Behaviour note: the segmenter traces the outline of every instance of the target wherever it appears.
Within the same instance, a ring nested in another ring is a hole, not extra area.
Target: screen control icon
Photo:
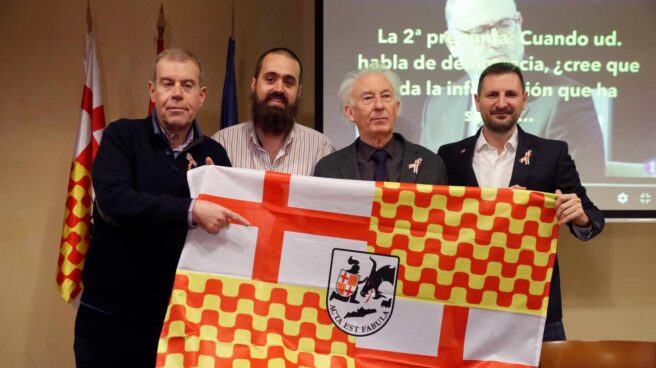
[[[651,196],[649,193],[645,192],[642,192],[639,198],[641,204],[645,205],[650,203],[651,201]]]
[[[625,193],[623,192],[617,195],[617,199],[618,203],[622,204],[626,204],[628,201],[628,195]]]

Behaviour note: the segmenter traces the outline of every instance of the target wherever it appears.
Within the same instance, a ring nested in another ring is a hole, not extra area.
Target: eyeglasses
[[[514,33],[516,29],[520,18],[520,14],[516,13],[513,17],[509,18],[504,18],[497,22],[492,24],[488,24],[475,27],[468,30],[463,30],[457,29],[458,31],[467,35],[476,35],[481,36],[485,34],[489,34],[492,29],[496,29],[498,34],[509,34]]]

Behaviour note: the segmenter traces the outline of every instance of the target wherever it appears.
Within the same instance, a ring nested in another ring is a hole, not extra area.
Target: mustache
[[[505,107],[507,108],[497,108],[491,111],[491,114],[512,114],[514,110],[510,107]]]
[[[283,101],[286,105],[289,103],[288,99],[284,93],[280,92],[273,91],[266,96],[265,101],[266,102],[268,102],[273,99],[278,99]]]

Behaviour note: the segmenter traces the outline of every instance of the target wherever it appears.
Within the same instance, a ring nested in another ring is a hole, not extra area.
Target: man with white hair
[[[407,141],[402,135],[394,132],[394,127],[401,105],[399,98],[400,79],[398,75],[388,70],[371,68],[347,74],[340,87],[339,94],[342,110],[346,118],[357,126],[359,136],[354,143],[321,159],[317,164],[314,172],[315,176],[348,179],[434,184],[447,184],[446,171],[442,160],[434,153],[425,148]]]
[[[427,99],[423,111],[420,144],[434,151],[442,145],[463,139],[476,133],[483,123],[476,109],[473,99],[481,72],[489,65],[499,62],[510,62],[519,66],[526,58],[522,35],[523,18],[513,0],[447,0],[445,8],[447,31],[446,43],[451,54],[461,63],[467,75],[453,83],[454,86],[462,86],[472,92],[467,95],[454,95],[432,96]],[[527,79],[533,85],[552,88],[553,95],[532,96],[530,92],[526,107],[519,121],[520,126],[527,132],[543,138],[561,140],[569,143],[572,156],[584,182],[604,176],[604,153],[603,138],[593,102],[589,97],[574,97],[566,101],[557,94],[558,87],[581,86],[578,82],[566,77],[540,71],[531,71],[523,67]]]

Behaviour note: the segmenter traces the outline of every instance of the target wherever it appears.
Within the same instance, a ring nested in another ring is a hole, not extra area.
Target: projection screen
[[[442,0],[329,0],[317,2],[318,107],[318,124],[339,149],[351,143],[356,137],[355,126],[344,118],[337,95],[340,82],[348,72],[376,65],[394,70],[401,76],[401,113],[394,128],[409,140],[435,151],[443,144],[460,140],[474,133],[481,124],[480,117],[472,103],[472,92],[483,67],[495,61],[513,61],[523,69],[529,101],[519,123],[524,130],[542,137],[566,141],[591,199],[610,216],[631,217],[656,217],[656,69],[656,1],[652,0],[456,0],[447,2]]]

